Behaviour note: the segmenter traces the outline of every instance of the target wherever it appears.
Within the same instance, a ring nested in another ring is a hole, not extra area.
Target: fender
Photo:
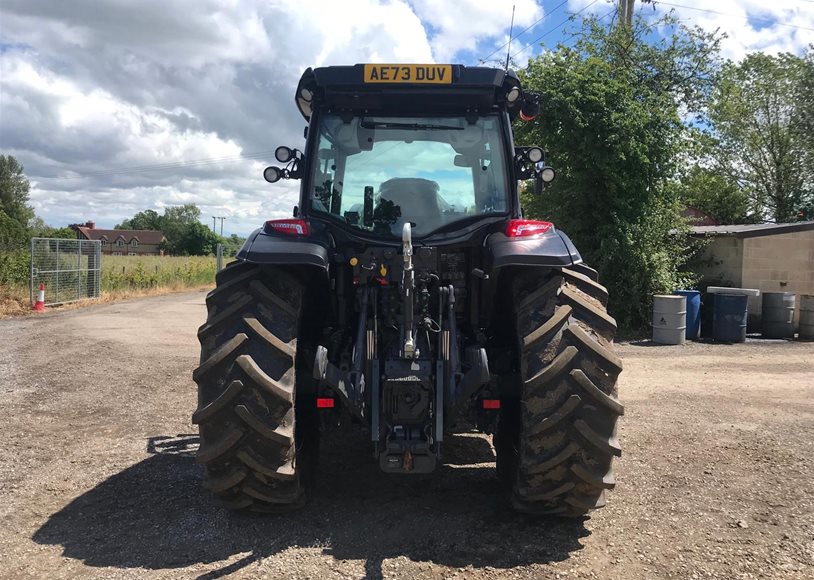
[[[489,276],[482,288],[483,293],[480,302],[480,315],[483,326],[489,326],[499,312],[501,300],[495,298],[509,290],[502,274],[504,270],[513,270],[519,268],[559,268],[571,266],[582,262],[581,255],[566,234],[553,228],[541,236],[522,238],[511,238],[500,232],[491,234],[484,242],[484,257],[487,264]]]
[[[328,253],[325,246],[312,239],[307,240],[266,233],[260,228],[252,232],[235,257],[239,260],[259,264],[294,265],[310,266],[317,267],[327,275],[329,264]]]
[[[496,271],[508,266],[527,266],[558,267],[568,266],[583,261],[573,242],[564,233],[553,228],[546,233],[539,236],[524,238],[511,238],[500,232],[490,235],[485,244],[488,258],[491,263],[491,270]]]

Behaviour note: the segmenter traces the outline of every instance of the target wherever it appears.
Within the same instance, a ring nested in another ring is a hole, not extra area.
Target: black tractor
[[[369,436],[374,458],[384,472],[403,475],[431,473],[444,458],[445,441],[451,434],[475,431],[493,435],[497,473],[517,511],[574,516],[605,504],[606,491],[615,485],[611,459],[620,453],[615,424],[623,412],[615,386],[623,365],[614,352],[615,321],[606,311],[608,294],[567,236],[549,222],[524,219],[519,196],[520,183],[533,182],[537,195],[554,176],[540,148],[513,145],[512,120],[531,120],[539,110],[537,96],[525,91],[513,71],[453,65],[365,65],[307,69],[296,88],[295,102],[307,122],[304,150],[280,146],[274,155],[283,166],[266,168],[265,180],[301,179],[300,199],[290,218],[271,220],[251,235],[233,262],[217,274],[217,286],[207,297],[208,319],[199,331],[201,364],[194,372],[199,404],[192,421],[200,426],[201,444],[196,459],[206,467],[206,487],[230,508],[275,512],[303,506],[314,477],[320,437],[347,433],[337,425],[357,426]]]

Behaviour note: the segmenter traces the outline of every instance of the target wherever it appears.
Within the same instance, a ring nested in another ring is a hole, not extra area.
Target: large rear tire
[[[197,334],[201,344],[201,364],[192,375],[198,386],[198,407],[191,420],[199,426],[201,442],[196,460],[205,466],[205,486],[229,508],[262,511],[285,511],[304,505],[306,480],[316,453],[316,431],[305,411],[297,410],[296,373],[295,365],[303,286],[295,277],[280,268],[236,262],[229,265],[217,275],[216,287],[207,297],[208,318]]]
[[[565,268],[542,273],[526,271],[513,281],[513,299],[522,384],[520,405],[503,405],[494,444],[498,454],[498,475],[510,486],[512,506],[521,512],[577,516],[604,505],[606,492],[615,486],[611,460],[622,453],[616,435],[617,420],[623,413],[623,406],[618,402],[616,382],[623,365],[612,349],[617,322],[606,312],[607,290],[586,274]]]

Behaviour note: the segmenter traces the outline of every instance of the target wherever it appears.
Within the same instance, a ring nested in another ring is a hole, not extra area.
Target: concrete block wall
[[[701,257],[701,264],[698,269],[698,273],[702,275],[702,286],[724,286],[741,287],[744,246],[744,240],[731,236],[715,236],[709,243],[704,250]]]
[[[792,292],[798,295],[797,304],[799,309],[799,296],[803,294],[814,294],[814,231],[806,231],[749,238],[743,239],[743,253],[741,286],[747,288],[756,288],[764,292]],[[761,298],[750,298],[749,307],[750,327],[759,328],[761,316]],[[799,310],[795,314],[795,325],[799,317]]]

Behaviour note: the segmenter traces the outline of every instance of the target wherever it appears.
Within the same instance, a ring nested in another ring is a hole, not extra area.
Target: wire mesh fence
[[[101,261],[101,242],[92,240],[31,238],[30,291],[32,303],[41,283],[45,284],[45,305],[62,304],[100,296]]]

